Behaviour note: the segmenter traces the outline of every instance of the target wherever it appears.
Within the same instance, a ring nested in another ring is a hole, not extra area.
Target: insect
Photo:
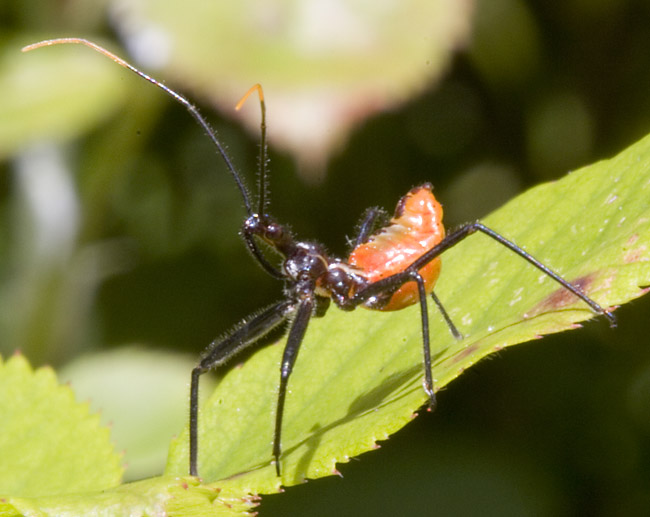
[[[43,41],[26,47],[24,51],[51,45],[67,43],[83,44],[99,52],[153,84],[183,105],[211,139],[239,190],[247,213],[241,232],[245,244],[255,259],[268,274],[285,283],[284,298],[233,328],[225,337],[215,340],[209,345],[191,374],[189,423],[190,435],[189,474],[198,476],[198,458],[199,378],[206,372],[220,367],[245,348],[252,346],[272,330],[289,322],[288,335],[280,366],[280,380],[275,416],[272,455],[277,477],[281,476],[282,449],[281,444],[283,417],[288,384],[300,347],[312,317],[324,314],[331,302],[343,310],[350,311],[360,306],[374,310],[391,311],[418,303],[420,310],[424,375],[423,385],[431,410],[436,404],[430,350],[428,295],[432,298],[455,338],[462,338],[433,289],[441,268],[440,255],[474,233],[481,232],[518,255],[588,305],[594,313],[604,315],[614,327],[615,317],[575,286],[515,244],[480,222],[469,223],[447,235],[442,224],[442,208],[433,195],[431,184],[425,184],[411,190],[399,201],[395,214],[387,225],[381,225],[382,212],[377,209],[367,210],[352,251],[346,260],[330,256],[320,244],[296,239],[288,229],[279,223],[268,213],[266,127],[265,100],[261,86],[255,84],[239,103],[238,108],[251,93],[258,93],[261,110],[261,135],[257,202],[255,207],[240,174],[236,169],[216,134],[194,106],[187,99],[107,50],[90,41],[78,37]],[[267,258],[261,246],[263,241],[282,257],[278,264]]]

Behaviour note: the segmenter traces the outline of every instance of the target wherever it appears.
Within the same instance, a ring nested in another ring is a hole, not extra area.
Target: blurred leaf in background
[[[334,148],[340,147],[353,127],[368,116],[398,106],[432,85],[447,67],[451,51],[463,45],[469,36],[473,0],[409,0],[397,1],[286,0],[270,2],[247,1],[234,3],[193,0],[183,3],[142,0],[116,0],[112,5],[115,23],[132,55],[150,67],[164,65],[169,78],[210,100],[224,112],[232,111],[232,100],[250,88],[252,78],[263,85],[268,99],[268,116],[273,122],[269,134],[271,143],[289,151],[297,158],[307,176],[321,171]],[[260,114],[252,108],[241,112],[249,128],[257,132]]]

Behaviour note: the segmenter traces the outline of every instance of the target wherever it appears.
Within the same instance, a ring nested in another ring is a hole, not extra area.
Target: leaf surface
[[[108,428],[100,426],[98,415],[90,415],[87,404],[76,402],[70,387],[58,385],[55,374],[50,368],[43,368],[33,371],[23,356],[15,355],[6,362],[0,362],[0,455],[0,494],[24,497],[43,496],[106,489],[119,484],[122,476],[121,457],[115,452]]]
[[[256,498],[251,496],[239,496],[240,490],[234,492],[226,486],[218,489],[199,485],[197,478],[183,478],[164,476],[118,486],[110,490],[87,493],[60,495],[30,499],[8,497],[0,499],[0,515],[4,517],[22,516],[33,517],[49,516],[66,517],[74,517],[85,515],[108,517],[121,517],[127,515],[168,516],[173,517],[226,516],[245,515],[247,511],[256,505]]]

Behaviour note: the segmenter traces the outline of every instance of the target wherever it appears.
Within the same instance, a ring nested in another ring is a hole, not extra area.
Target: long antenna
[[[262,87],[259,83],[252,86],[239,101],[235,108],[239,111],[245,102],[251,94],[257,91],[259,97],[261,113],[261,122],[260,124],[261,134],[259,156],[259,166],[258,189],[259,194],[258,205],[258,213],[262,214],[266,213],[268,178],[268,157],[266,139],[266,111],[264,95]]]
[[[61,44],[82,44],[102,54],[121,66],[128,69],[157,87],[183,105],[204,130],[216,147],[220,155],[224,161],[230,173],[234,179],[241,193],[246,210],[249,216],[253,215],[250,199],[247,191],[242,179],[233,164],[225,149],[217,137],[216,133],[210,126],[206,120],[202,117],[197,108],[184,97],[171,89],[159,81],[146,74],[116,55],[102,47],[88,40],[81,38],[59,38],[43,41],[28,45],[22,48],[23,53],[43,47]],[[265,137],[263,137],[263,144],[265,141]]]

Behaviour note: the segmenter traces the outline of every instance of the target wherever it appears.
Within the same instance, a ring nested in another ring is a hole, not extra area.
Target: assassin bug
[[[323,247],[315,242],[297,241],[291,233],[268,214],[265,101],[261,87],[257,84],[241,99],[238,108],[253,91],[259,94],[261,113],[261,133],[257,209],[254,208],[242,178],[235,168],[216,134],[194,106],[187,99],[105,49],[87,40],[76,38],[67,38],[44,41],[25,47],[24,51],[46,46],[65,43],[83,44],[99,52],[153,84],[183,105],[204,130],[213,143],[240,191],[247,214],[241,232],[244,241],[254,258],[269,275],[285,282],[285,298],[235,327],[225,337],[213,341],[207,348],[191,375],[189,428],[190,432],[190,450],[189,473],[198,476],[198,392],[200,375],[221,366],[242,350],[256,343],[269,332],[280,325],[289,322],[288,336],[280,366],[280,380],[276,410],[272,452],[277,476],[281,474],[281,440],[283,416],[288,382],[311,317],[323,314],[332,300],[342,310],[350,311],[359,306],[382,311],[398,310],[409,305],[419,304],[421,321],[424,375],[423,385],[432,410],[436,403],[430,351],[427,295],[431,295],[454,337],[462,338],[433,290],[441,266],[440,255],[474,233],[481,232],[521,257],[589,306],[593,312],[607,317],[611,325],[615,326],[615,317],[575,286],[508,239],[479,222],[468,223],[446,236],[442,222],[442,208],[433,196],[431,184],[425,184],[413,189],[399,201],[395,214],[388,224],[375,231],[381,212],[376,209],[367,210],[353,249],[347,260],[329,256]],[[279,267],[267,259],[259,243],[264,241],[282,257]]]

